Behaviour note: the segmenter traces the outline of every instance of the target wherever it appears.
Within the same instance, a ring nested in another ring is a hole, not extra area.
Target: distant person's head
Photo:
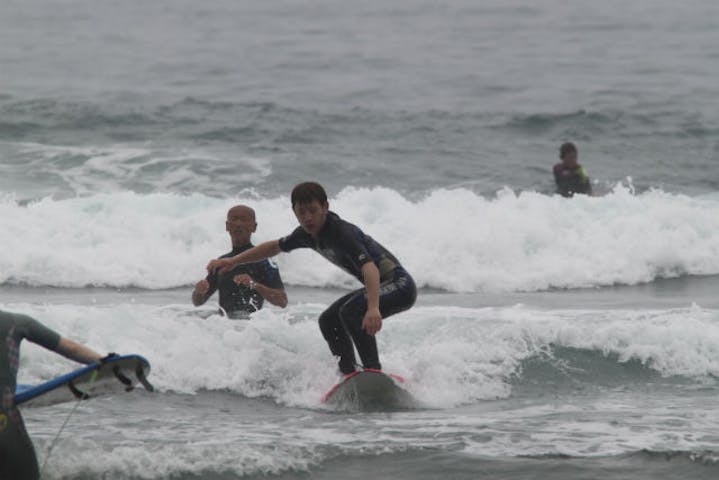
[[[257,226],[254,209],[244,205],[236,205],[229,209],[227,213],[226,230],[231,237],[233,246],[241,247],[249,243],[252,235],[256,230]]]
[[[308,233],[314,236],[318,235],[324,226],[327,216],[329,210],[329,206],[326,193],[323,187],[319,184],[315,182],[306,182],[296,185],[293,189],[291,195],[292,209],[301,227]]]
[[[575,167],[577,164],[577,160],[578,154],[576,146],[570,142],[566,142],[561,145],[559,153],[559,157],[564,165],[568,167]]]

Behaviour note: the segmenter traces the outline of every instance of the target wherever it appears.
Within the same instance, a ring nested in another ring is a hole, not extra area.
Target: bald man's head
[[[234,247],[241,247],[251,242],[251,236],[256,230],[257,225],[256,220],[255,211],[251,208],[245,205],[236,205],[228,210],[226,224],[226,231],[230,234],[232,241]]]
[[[233,216],[249,216],[254,221],[256,220],[255,211],[248,206],[244,205],[237,205],[232,207],[228,210],[227,217],[228,221]]]

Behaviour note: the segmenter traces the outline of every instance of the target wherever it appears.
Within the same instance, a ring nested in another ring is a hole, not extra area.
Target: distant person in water
[[[291,194],[292,209],[300,226],[284,238],[265,242],[234,257],[209,261],[208,272],[224,272],[244,263],[257,261],[299,248],[311,248],[331,262],[359,280],[365,286],[339,298],[319,316],[320,328],[332,354],[339,357],[339,370],[344,374],[355,372],[356,366],[353,342],[357,349],[364,368],[381,369],[375,335],[382,327],[382,319],[408,309],[414,304],[416,297],[416,288],[412,278],[401,265],[395,256],[356,226],[342,219],[336,214],[330,211],[326,193],[321,185],[313,182],[307,182],[296,185]]]
[[[284,308],[287,304],[287,298],[278,268],[275,264],[265,259],[256,262],[242,264],[221,273],[210,271],[206,277],[197,283],[192,294],[192,300],[195,307],[204,304],[215,291],[219,290],[219,304],[230,318],[241,318],[262,308],[265,299],[274,305]],[[225,227],[232,241],[232,250],[218,258],[231,258],[254,247],[250,240],[257,227],[254,209],[244,205],[237,205],[228,210]]]
[[[568,142],[561,145],[559,157],[561,161],[553,166],[553,171],[558,193],[565,197],[571,197],[576,193],[591,195],[592,191],[590,180],[583,167],[577,161],[578,154],[576,146],[572,142]]]
[[[14,400],[19,364],[19,351],[21,340],[26,339],[43,347],[78,362],[87,364],[102,360],[100,355],[87,347],[65,338],[29,316],[4,311],[0,311],[0,391],[1,395],[0,412],[0,480],[37,480],[39,476],[38,463],[33,445],[25,429],[23,420]]]

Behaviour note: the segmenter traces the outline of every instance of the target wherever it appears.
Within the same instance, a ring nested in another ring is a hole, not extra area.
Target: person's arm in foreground
[[[368,334],[373,335],[382,329],[382,318],[379,308],[380,273],[374,262],[367,262],[362,267],[363,276],[366,289],[367,301],[367,310],[362,323],[362,328],[366,330]]]
[[[230,258],[215,259],[209,262],[207,266],[208,272],[215,272],[219,274],[229,271],[237,265],[244,263],[250,263],[255,262],[278,255],[281,251],[279,245],[279,240],[271,240],[258,245]]]
[[[88,364],[101,360],[102,356],[88,347],[64,337],[61,337],[57,347],[57,352],[70,359],[81,363]]]

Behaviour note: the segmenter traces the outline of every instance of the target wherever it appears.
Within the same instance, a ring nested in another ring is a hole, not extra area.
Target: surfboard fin
[[[136,375],[139,381],[147,391],[152,392],[154,392],[154,385],[150,384],[145,375],[144,369],[143,369],[142,365],[138,365],[136,369]]]
[[[134,389],[131,379],[124,375],[118,366],[114,366],[112,370],[116,378],[125,385],[125,390],[128,392]]]
[[[85,400],[90,398],[90,395],[78,389],[72,381],[71,381],[67,384],[69,389],[75,397],[76,398],[81,400]]]

